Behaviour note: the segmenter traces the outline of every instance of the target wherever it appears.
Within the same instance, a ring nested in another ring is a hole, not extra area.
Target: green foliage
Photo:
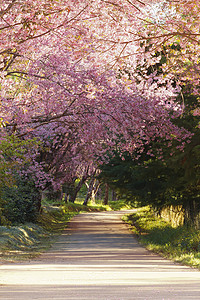
[[[124,220],[132,226],[134,232],[138,234],[140,242],[146,246],[150,250],[154,251],[172,259],[193,266],[200,268],[200,231],[193,228],[189,228],[185,226],[181,226],[176,228],[170,226],[170,224],[166,222],[162,219],[158,217],[148,208],[141,208],[137,213],[124,217]]]
[[[38,143],[35,139],[27,140],[25,141],[20,139],[13,135],[9,136],[5,136],[4,139],[1,139],[0,148],[0,188],[6,185],[7,186],[12,185],[14,181],[12,174],[15,171],[21,168],[23,164],[27,162],[25,155],[30,148],[38,144]]]
[[[24,165],[29,163],[28,153],[30,149],[38,146],[39,142],[35,139],[26,140],[26,141],[19,138],[14,135],[7,135],[1,140],[0,147],[0,225],[3,225],[17,223],[34,222],[36,218],[39,207],[40,196],[38,191],[34,185],[31,179],[23,180],[16,174],[22,169]]]
[[[129,202],[135,203],[139,203],[143,205],[154,202],[159,202],[158,196],[163,190],[165,186],[167,178],[171,175],[169,170],[167,170],[166,164],[156,158],[152,158],[144,152],[137,160],[132,157],[128,154],[124,155],[123,160],[118,154],[107,164],[102,166],[101,169],[102,171],[100,177],[110,184],[109,185],[115,189],[120,198],[125,199]]]
[[[0,225],[4,225],[5,223],[10,224],[22,223],[29,222],[35,222],[37,218],[38,213],[40,206],[40,193],[31,180],[24,180],[18,176],[19,177],[15,177],[15,185],[9,187],[5,186],[1,190],[1,216]]]

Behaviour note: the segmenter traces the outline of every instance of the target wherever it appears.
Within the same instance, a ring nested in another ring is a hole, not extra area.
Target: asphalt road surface
[[[62,235],[48,252],[41,255],[37,259],[20,263],[5,263],[0,265],[0,299],[4,300],[11,299],[27,300],[31,299],[80,300],[137,300],[141,299],[166,300],[188,300],[192,299],[196,300],[200,299],[200,272],[184,266],[178,265],[148,251],[139,245],[134,237],[128,229],[127,225],[123,223],[120,219],[124,212],[102,212],[96,213],[82,214],[74,217]]]

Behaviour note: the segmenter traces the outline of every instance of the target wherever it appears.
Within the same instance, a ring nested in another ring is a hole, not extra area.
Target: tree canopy
[[[27,147],[24,156],[28,162],[18,167],[18,172],[24,176],[32,176],[36,185],[42,189],[50,183],[56,188],[67,182],[73,182],[74,178],[92,174],[99,166],[108,162],[118,151],[122,160],[129,153],[137,167],[143,155],[159,158],[158,164],[164,164],[166,147],[172,157],[178,151],[185,151],[198,130],[199,102],[199,26],[200,6],[199,1],[182,0],[178,1],[128,0],[124,1],[118,0],[106,1],[102,0],[66,1],[49,0],[47,1],[13,0],[0,1],[0,107],[1,141],[5,140],[7,136],[14,136],[20,140],[22,149]],[[180,121],[185,113],[190,116],[189,124],[193,118],[195,129]],[[190,97],[195,97],[195,104],[190,107],[186,103]],[[8,159],[4,147],[0,148],[3,160]],[[26,141],[37,141],[34,147],[30,144],[29,150]]]

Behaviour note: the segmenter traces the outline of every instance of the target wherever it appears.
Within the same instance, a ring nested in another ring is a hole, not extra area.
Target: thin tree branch
[[[12,2],[8,5],[6,9],[0,11],[0,17],[2,18],[13,6],[17,0],[12,0]]]

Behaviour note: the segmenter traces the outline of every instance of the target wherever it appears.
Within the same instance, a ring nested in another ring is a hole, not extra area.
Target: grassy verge
[[[30,223],[14,226],[0,226],[0,259],[4,261],[20,261],[30,259],[36,257],[43,252],[47,251],[55,241],[57,237],[61,234],[63,230],[67,225],[67,224],[73,216],[81,212],[85,212],[98,211],[105,210],[105,208],[100,206],[85,206],[78,204],[69,203],[61,207],[49,206],[43,206],[42,213],[39,215],[37,224]]]
[[[93,204],[92,202],[89,202],[87,206],[80,204],[84,202],[82,201],[76,201],[76,203],[72,203],[68,202],[68,203],[64,205],[68,211],[74,211],[82,213],[80,212],[94,212],[110,210],[109,206],[107,205],[103,205],[101,202]]]
[[[171,225],[160,218],[154,216],[154,215],[149,208],[143,208],[138,210],[138,212],[124,217],[124,221],[128,223],[131,227],[133,231],[137,234],[141,243],[148,249],[155,252],[160,254],[177,262],[193,267],[200,269],[200,231],[193,228],[188,228],[184,226],[173,228]]]
[[[109,207],[112,208],[110,209],[115,211],[120,210],[124,210],[133,208],[132,206],[127,203],[124,202],[124,200],[118,200],[116,201],[109,201]]]

